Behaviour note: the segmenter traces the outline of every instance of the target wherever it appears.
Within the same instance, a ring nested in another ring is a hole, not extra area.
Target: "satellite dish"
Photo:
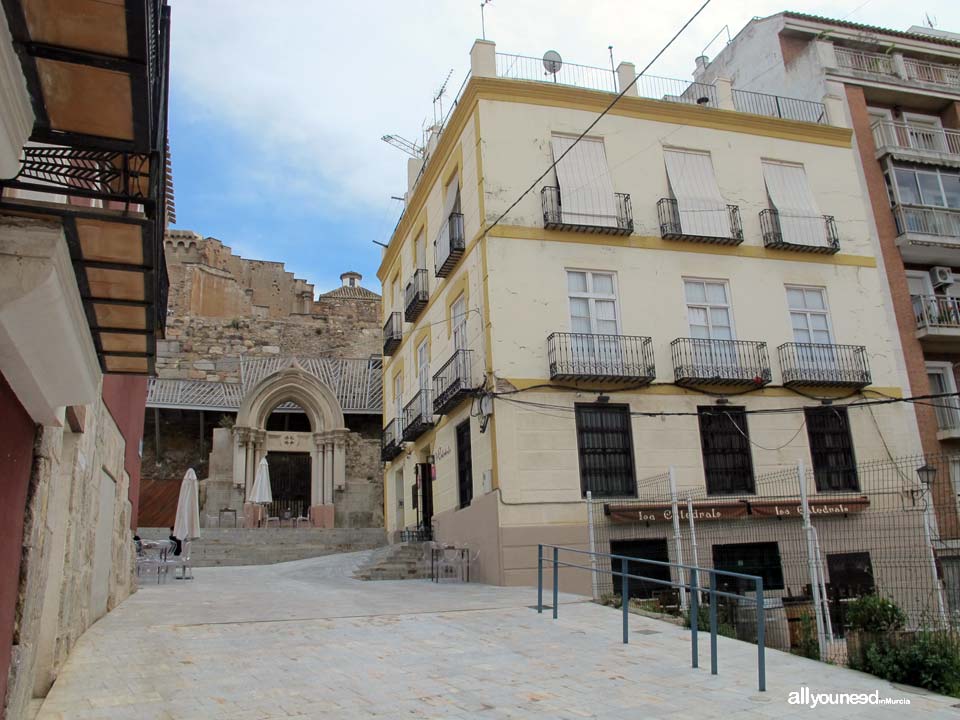
[[[556,76],[563,64],[562,59],[559,53],[550,49],[544,55],[542,60],[546,73],[552,75]]]

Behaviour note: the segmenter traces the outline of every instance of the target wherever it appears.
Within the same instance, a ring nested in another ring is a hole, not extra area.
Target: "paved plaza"
[[[268,566],[196,569],[194,580],[146,586],[83,635],[38,714],[39,720],[168,720],[302,718],[524,718],[801,717],[960,717],[955,700],[895,686],[875,678],[774,651],[768,651],[768,693],[756,692],[756,647],[720,638],[720,675],[709,675],[708,643],[701,645],[701,670],[690,669],[688,632],[664,622],[632,615],[631,644],[620,644],[620,613],[573,596],[562,596],[558,621],[534,611],[535,590],[413,581],[361,582],[349,577],[366,552]],[[788,694],[805,684],[817,692],[879,692],[881,697],[909,698],[911,706],[854,706],[811,709],[788,704]]]

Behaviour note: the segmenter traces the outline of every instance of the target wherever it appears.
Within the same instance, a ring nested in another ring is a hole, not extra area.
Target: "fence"
[[[676,582],[666,569],[649,561],[681,563],[755,575],[764,579],[764,606],[769,646],[840,663],[847,662],[847,608],[852,600],[873,592],[892,600],[906,613],[907,630],[958,625],[960,604],[956,566],[936,557],[936,551],[946,547],[938,534],[932,487],[924,484],[916,470],[930,467],[950,482],[960,468],[959,456],[906,457],[814,471],[801,465],[761,473],[754,478],[755,493],[709,495],[704,487],[677,487],[672,469],[637,481],[637,497],[588,499],[592,550],[642,559],[629,561],[630,572]],[[757,630],[754,608],[726,598],[720,605],[721,633],[755,642]],[[681,615],[690,601],[641,582],[630,585],[630,597],[643,607],[656,612]],[[597,573],[593,594],[598,598],[622,591],[616,577]],[[953,493],[941,493],[936,503],[956,503]],[[735,592],[744,589],[727,581],[720,589]]]
[[[737,111],[785,119],[822,124],[826,124],[827,120],[824,103],[742,90],[732,89],[732,98]]]

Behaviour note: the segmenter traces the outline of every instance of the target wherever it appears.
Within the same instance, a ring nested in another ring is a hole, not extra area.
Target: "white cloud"
[[[173,0],[173,78],[179,103],[188,102],[189,114],[230,128],[249,142],[249,157],[239,159],[246,181],[268,193],[289,193],[320,213],[379,212],[391,203],[388,197],[406,190],[405,157],[379,140],[384,133],[396,133],[418,141],[423,122],[433,117],[431,98],[451,68],[455,70],[449,86],[451,99],[468,68],[470,45],[480,32],[479,0],[308,2],[301,0]],[[570,62],[609,67],[608,45],[613,45],[615,61],[631,60],[641,68],[699,5],[699,0],[670,3],[630,0],[553,0],[546,2],[495,0],[486,10],[488,38],[496,41],[499,51],[540,57],[546,49],[556,49]],[[725,24],[734,34],[754,15],[766,15],[782,10],[782,0],[715,0],[650,73],[689,79],[694,57]],[[923,11],[937,16],[941,28],[957,28],[957,12],[952,2],[937,0],[918,10],[899,2],[874,0],[852,14],[850,20],[899,28],[923,22]],[[858,0],[847,0],[848,8],[800,0],[793,10],[843,17],[859,4]]]

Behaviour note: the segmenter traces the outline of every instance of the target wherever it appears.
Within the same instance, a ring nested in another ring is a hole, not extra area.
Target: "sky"
[[[480,0],[352,0],[344,3],[327,0],[173,0],[169,129],[178,221],[174,227],[218,238],[246,258],[279,261],[322,293],[339,285],[339,274],[352,269],[364,274],[363,285],[380,292],[376,273],[382,250],[373,241],[387,243],[403,204],[390,198],[406,192],[406,155],[379,139],[389,133],[419,142],[436,115],[433,99],[450,75],[444,100],[452,100],[468,71],[470,46],[481,34]],[[497,43],[497,51],[537,57],[553,48],[568,62],[609,68],[611,44],[615,63],[630,61],[643,68],[696,9],[703,0],[492,0],[484,10],[487,39]],[[954,0],[836,0],[829,2],[766,0],[714,0],[648,72],[689,81],[697,55],[716,56],[727,40],[755,16],[765,16],[788,9],[897,29],[924,24],[928,15],[937,28],[960,32],[960,5]]]

